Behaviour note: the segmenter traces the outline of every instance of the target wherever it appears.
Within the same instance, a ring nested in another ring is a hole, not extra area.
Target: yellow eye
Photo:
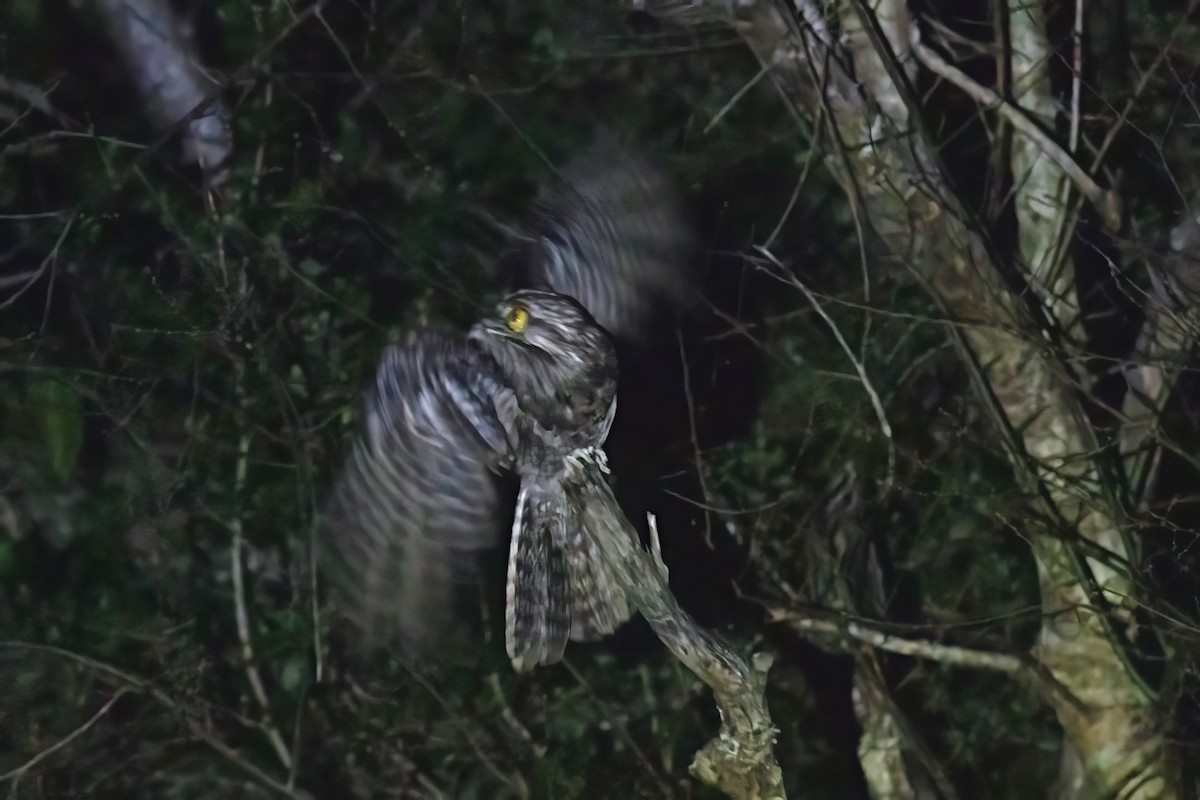
[[[523,333],[527,326],[529,314],[525,308],[515,307],[508,312],[506,319],[506,323],[511,330],[516,333]]]

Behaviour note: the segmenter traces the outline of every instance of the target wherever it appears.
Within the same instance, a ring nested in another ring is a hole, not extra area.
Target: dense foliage
[[[1012,525],[1027,506],[986,417],[968,398],[967,376],[923,288],[904,270],[862,259],[854,214],[814,152],[812,132],[794,118],[729,28],[683,29],[604,3],[295,3],[235,0],[183,5],[231,113],[235,147],[228,180],[217,190],[178,158],[176,138],[151,126],[87,3],[12,0],[0,13],[0,75],[27,88],[0,94],[0,635],[0,766],[15,797],[568,797],[716,796],[686,776],[686,765],[717,724],[709,696],[637,620],[608,642],[570,646],[565,663],[521,677],[511,671],[498,636],[503,552],[483,560],[479,611],[466,616],[471,651],[432,673],[391,658],[354,659],[312,568],[313,523],[359,416],[362,393],[382,346],[415,325],[466,326],[499,296],[515,230],[554,166],[601,134],[641,143],[663,156],[687,194],[702,246],[696,273],[706,299],[649,347],[623,354],[621,405],[609,450],[620,498],[637,525],[653,510],[679,602],[741,649],[774,653],[768,699],[780,732],[777,755],[794,797],[865,797],[850,680],[856,647],[832,637],[807,639],[768,618],[771,608],[806,609],[891,620],[892,629],[991,650],[1027,650],[1040,613],[1034,561]],[[1054,781],[1060,741],[1054,716],[1033,690],[1005,675],[896,656],[878,659],[934,770],[966,797],[1026,797]],[[1176,598],[1190,591],[1186,543],[1176,530],[1170,547],[1186,568],[1169,571]],[[969,113],[939,106],[950,144]],[[872,392],[891,426],[885,437]]]

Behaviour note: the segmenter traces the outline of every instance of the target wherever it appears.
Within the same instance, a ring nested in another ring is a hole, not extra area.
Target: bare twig
[[[1119,230],[1122,218],[1120,196],[1114,191],[1104,189],[1077,163],[1073,157],[1019,109],[1008,103],[993,90],[978,83],[921,42],[918,27],[914,25],[911,31],[913,52],[921,63],[932,72],[960,89],[986,109],[994,110],[1022,134],[1038,145],[1072,180],[1087,199],[1093,204],[1100,216],[1112,230]]]
[[[514,131],[522,141],[555,175],[560,175],[550,159],[536,143],[517,123],[494,97],[492,93],[485,89],[476,75],[472,74],[467,77],[470,85],[500,116]]]
[[[70,126],[69,120],[56,109],[50,101],[49,96],[57,86],[57,82],[48,89],[44,90],[27,82],[0,75],[0,93],[9,95],[50,117],[66,127]]]
[[[42,261],[37,269],[25,274],[27,280],[23,286],[0,304],[0,310],[12,305],[42,277],[48,268],[52,270],[57,261],[60,250],[79,214],[74,212],[68,219],[51,250]]]
[[[318,684],[322,682],[324,673],[324,658],[320,622],[318,582],[317,530],[316,516],[314,512],[309,535],[310,563],[309,562],[311,602],[310,610],[313,634],[314,680]]]
[[[0,775],[0,781],[13,780],[17,784],[28,771],[47,758],[66,747],[85,733],[107,714],[119,699],[130,691],[127,687],[121,687],[113,695],[96,713],[80,726],[69,734],[48,748],[40,752],[20,766],[6,773]]]
[[[461,720],[461,710],[442,693],[428,676],[415,669],[411,663],[401,662],[407,671],[454,720],[456,726],[470,746],[479,760],[490,773],[501,782],[521,800],[528,800],[531,794],[528,784],[523,774],[515,768],[511,774],[507,773],[485,750],[472,726]]]
[[[778,261],[770,251],[763,247],[754,248],[765,258],[780,269],[788,282],[803,293],[810,304],[830,329],[856,371],[871,403],[888,446],[888,467],[883,491],[884,495],[889,494],[894,483],[895,463],[895,446],[891,427],[879,396],[866,372],[865,368],[849,346],[838,327],[827,314],[812,292]]]
[[[534,750],[536,755],[544,754],[544,746],[536,744],[532,735],[528,729],[517,717],[513,711],[505,695],[498,673],[494,671],[488,674],[488,682],[495,700],[500,707],[500,716],[510,732],[524,744]]]
[[[273,720],[266,691],[257,667],[252,641],[245,595],[242,562],[242,552],[244,545],[244,532],[240,506],[238,511],[227,524],[232,536],[230,552],[231,578],[233,586],[235,618],[244,670],[254,698],[262,713],[261,728],[283,766],[291,772],[293,765],[293,759],[281,734]],[[234,480],[234,495],[240,503],[244,493],[247,478],[251,438],[249,430],[244,427],[239,438]],[[246,404],[243,380],[244,366],[236,360],[234,365],[237,376],[236,389],[242,414],[246,413]]]
[[[661,794],[668,799],[674,795],[663,776],[651,763],[637,742],[630,734],[627,725],[620,719],[615,717],[611,714],[607,705],[596,698],[596,694],[587,680],[575,667],[569,659],[564,659],[563,664],[580,685],[592,699],[594,704],[611,729],[621,737],[625,744],[639,761]]]
[[[0,641],[0,651],[43,653],[77,663],[98,673],[106,678],[148,695],[170,711],[187,727],[191,734],[259,781],[263,786],[296,800],[312,800],[307,793],[293,788],[273,778],[218,738],[201,724],[199,715],[147,680],[92,658],[53,646],[21,641]]]
[[[724,117],[753,87],[757,85],[770,69],[772,65],[764,65],[754,76],[735,92],[728,102],[723,106],[701,132],[706,136]]]
[[[31,270],[4,276],[0,276],[0,289],[5,289],[23,283],[30,283],[35,281],[42,275],[42,268]]]
[[[1089,172],[1095,175],[1109,150],[1126,123],[1130,114],[1161,65],[1165,62],[1177,35],[1188,26],[1187,20],[1181,17],[1163,44],[1151,65],[1144,72],[1134,90],[1122,108],[1116,121],[1107,131],[1089,167]]]
[[[814,126],[814,133],[810,144],[809,153],[796,184],[783,213],[776,225],[762,246],[766,248],[770,248],[780,233],[791,214],[801,192],[807,181],[812,165],[819,160],[817,156],[821,145],[821,135],[823,130],[824,106],[818,110]]]
[[[1095,176],[1133,109],[1148,86],[1151,79],[1165,61],[1176,36],[1187,22],[1182,18],[1173,29],[1152,63],[1142,75],[1136,87],[1119,113],[1116,121],[1109,127],[1088,168],[1089,173]],[[1075,228],[1085,198],[1081,196],[1075,198],[1063,230],[1060,234],[1055,257],[1055,264],[1066,257],[1072,240],[1071,233]]]
[[[228,523],[233,537],[230,554],[232,579],[235,604],[235,616],[244,670],[254,696],[263,714],[262,728],[276,754],[286,768],[292,768],[292,758],[281,734],[272,721],[269,702],[256,664],[250,632],[249,619],[246,607],[241,555],[244,544],[243,524],[239,515]],[[248,433],[244,433],[239,440],[236,493],[240,495],[245,482],[248,455],[250,442]]]
[[[698,437],[696,424],[693,394],[690,381],[690,371],[687,361],[682,332],[677,328],[676,333],[682,370],[682,377],[685,394],[691,440],[698,479],[703,497],[706,506],[711,504],[711,497],[707,483],[706,472]],[[707,546],[713,548],[711,525],[711,515],[705,510],[704,519],[704,539]]]
[[[1073,52],[1072,73],[1071,110],[1068,150],[1073,154],[1077,151],[1079,137],[1081,116],[1080,115],[1083,60],[1084,0],[1076,0],[1074,24],[1072,35],[1072,46]]]

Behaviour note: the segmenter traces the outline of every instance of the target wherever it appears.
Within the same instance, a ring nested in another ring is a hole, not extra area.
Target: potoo
[[[587,510],[574,507],[563,487],[572,478],[571,458],[582,453],[599,460],[616,409],[617,359],[613,337],[637,340],[657,313],[682,304],[690,291],[688,261],[691,240],[676,197],[665,175],[645,161],[604,146],[566,167],[561,183],[540,193],[538,218],[525,241],[523,270],[531,287],[514,292],[465,336],[420,329],[384,351],[367,404],[365,427],[334,492],[322,526],[324,550],[335,591],[347,615],[367,632],[419,643],[446,621],[446,588],[470,561],[468,553],[497,543],[495,473],[512,470],[521,481],[507,562],[506,649],[517,670],[560,660],[568,639],[593,639],[612,632],[631,615],[632,607],[580,530]]]

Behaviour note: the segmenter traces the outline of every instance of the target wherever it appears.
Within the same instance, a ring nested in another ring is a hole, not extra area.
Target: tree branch
[[[924,639],[915,639],[897,636],[852,620],[836,620],[819,618],[781,607],[769,608],[770,622],[785,623],[801,634],[810,634],[814,633],[846,637],[884,651],[940,662],[957,666],[1009,673],[1020,673],[1025,667],[1024,662],[1017,656],[1010,654],[977,650]]]
[[[95,4],[111,39],[123,58],[145,103],[147,113],[161,129],[168,129],[186,119],[183,135],[184,158],[198,164],[212,186],[220,186],[228,176],[227,169],[233,146],[227,111],[219,99],[210,99],[210,95],[219,84],[202,70],[199,56],[167,0],[96,0]]]
[[[765,699],[766,676],[772,659],[767,653],[756,653],[750,664],[716,636],[698,626],[673,597],[667,579],[668,572],[658,548],[657,530],[651,517],[651,552],[647,552],[615,499],[605,477],[606,468],[586,454],[577,454],[574,458],[578,471],[565,485],[569,498],[589,511],[582,527],[613,574],[619,576],[628,596],[666,646],[686,666],[712,689],[721,718],[720,733],[697,754],[689,770],[694,776],[735,798],[771,800],[785,797],[781,772],[772,751],[777,731],[770,718]]]
[[[1111,492],[1106,494],[1094,455],[1100,448],[1080,401],[1077,363],[1057,319],[1059,309],[1031,303],[1011,287],[1003,259],[979,217],[964,203],[940,159],[938,139],[929,131],[909,76],[905,50],[891,41],[905,21],[880,17],[869,0],[830,0],[844,22],[853,16],[862,34],[827,42],[800,30],[795,16],[781,0],[747,0],[731,5],[714,1],[762,62],[775,66],[772,76],[797,116],[811,122],[822,109],[840,146],[828,163],[854,203],[869,213],[870,226],[893,260],[908,265],[949,319],[979,323],[950,329],[983,408],[993,417],[1018,478],[1045,515],[1024,529],[1037,556],[1045,616],[1035,656],[1080,704],[1056,696],[1051,700],[1071,744],[1084,756],[1088,784],[1099,794],[1127,791],[1129,798],[1176,797],[1180,776],[1153,705],[1154,693],[1130,664],[1117,623],[1128,608],[1129,559]],[[1102,188],[1045,132],[991,89],[973,83],[914,38],[909,41],[918,60],[1006,118],[1082,191],[1111,227],[1121,223],[1117,195]],[[856,94],[839,89],[846,79],[856,83]],[[1107,552],[1118,557],[1101,561],[1094,554]],[[888,2],[888,13],[904,9]],[[1126,789],[1131,777],[1141,783]]]
[[[1060,145],[1023,112],[1007,102],[992,90],[976,82],[921,42],[918,27],[912,26],[912,49],[919,62],[932,72],[960,89],[986,109],[995,111],[1057,163],[1062,171],[1072,179],[1080,191],[1093,205],[1110,230],[1119,230],[1122,217],[1120,198],[1116,191],[1103,189]]]

